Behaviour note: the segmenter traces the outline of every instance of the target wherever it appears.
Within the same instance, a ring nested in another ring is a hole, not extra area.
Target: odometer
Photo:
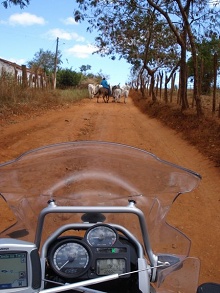
[[[105,275],[118,274],[122,274],[126,272],[126,263],[125,259],[118,259],[115,258],[111,259],[98,259],[96,265],[96,271],[97,275]]]

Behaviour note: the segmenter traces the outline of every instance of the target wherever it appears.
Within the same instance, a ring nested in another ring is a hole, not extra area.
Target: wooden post
[[[58,50],[58,46],[59,38],[57,37],[56,51],[55,55],[55,59],[54,74],[54,89],[56,89],[56,78],[57,64]]]
[[[27,87],[28,86],[27,79],[27,75],[26,66],[24,65],[22,65],[22,87]]]

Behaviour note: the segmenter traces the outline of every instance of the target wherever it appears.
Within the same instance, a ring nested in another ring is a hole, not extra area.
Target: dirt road
[[[28,150],[45,145],[59,142],[81,140],[98,140],[122,143],[141,148],[151,152],[163,159],[182,166],[202,174],[203,179],[199,187],[194,192],[182,196],[175,202],[169,215],[169,222],[184,232],[192,241],[191,255],[201,258],[201,266],[200,283],[208,281],[220,282],[220,230],[219,226],[220,222],[220,170],[214,167],[213,163],[204,157],[193,147],[186,142],[182,140],[180,136],[170,129],[166,128],[155,119],[150,119],[138,110],[133,104],[130,98],[127,104],[121,103],[98,103],[94,100],[84,100],[73,105],[58,110],[52,110],[46,113],[40,115],[36,114],[29,117],[13,117],[9,123],[0,125],[0,162],[4,162],[13,158]],[[1,219],[7,218],[1,207],[0,212]],[[0,225],[3,225],[3,219]]]

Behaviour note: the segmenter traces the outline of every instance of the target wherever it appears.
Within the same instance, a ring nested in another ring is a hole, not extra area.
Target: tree
[[[60,88],[65,89],[63,88],[73,87],[79,85],[80,82],[82,78],[82,73],[78,73],[69,69],[59,69],[57,73],[57,87]]]
[[[83,20],[87,19],[90,26],[89,30],[96,29],[100,35],[97,39],[100,50],[96,51],[106,56],[106,54],[111,55],[113,52],[121,54],[121,57],[125,58],[130,62],[135,63],[134,59],[144,60],[149,55],[145,53],[145,57],[141,59],[141,57],[137,48],[140,43],[146,47],[146,35],[148,31],[146,25],[153,11],[157,11],[157,17],[156,21],[164,21],[169,27],[173,34],[180,49],[180,93],[182,101],[181,106],[183,111],[188,107],[187,96],[187,64],[186,66],[187,53],[190,51],[192,55],[194,75],[194,98],[196,102],[196,107],[198,116],[202,115],[201,101],[199,96],[198,85],[198,66],[196,40],[200,32],[204,33],[208,30],[213,30],[218,28],[217,24],[218,12],[209,6],[209,0],[160,0],[156,1],[150,0],[136,0],[128,1],[124,0],[120,1],[114,0],[110,1],[106,0],[101,1],[77,0],[79,5],[79,9],[75,11],[75,20]],[[137,25],[139,23],[143,24],[141,26]]]
[[[176,47],[175,42],[168,26],[159,20],[154,21],[148,25],[148,34],[147,41],[145,44],[145,49],[143,61],[143,69],[147,70],[148,74],[151,78],[150,88],[149,92],[151,97],[154,102],[156,101],[156,95],[154,91],[155,85],[155,75],[158,69],[163,69],[171,71],[171,77],[177,69],[179,65],[178,60],[178,51]],[[143,74],[145,72],[142,70]],[[163,36],[166,35],[166,38]]]
[[[220,41],[218,37],[214,34],[210,38],[206,37],[203,38],[202,41],[197,44],[198,50],[198,68],[200,73],[199,78],[200,82],[201,94],[209,94],[211,90],[211,87],[214,81],[214,77],[213,62],[214,55],[216,52],[219,57],[220,55]],[[188,76],[192,78],[193,79],[194,78],[193,65],[192,57],[190,57],[187,63],[188,67]],[[217,63],[217,69],[219,68],[220,64]]]
[[[6,1],[2,1],[2,5],[7,9],[11,4],[15,5],[19,5],[21,9],[27,6],[28,4],[29,6],[30,0],[4,0]]]
[[[32,60],[27,63],[29,67],[34,69],[37,70],[41,69],[49,75],[53,73],[54,73],[55,61],[55,52],[48,51],[50,50],[45,51],[42,49],[41,49],[36,53],[35,54],[33,60]],[[62,56],[60,52],[58,51],[57,61],[57,65],[62,64],[61,57]],[[59,70],[59,65],[58,68]]]
[[[80,71],[85,74],[87,74],[85,73],[89,70],[91,70],[91,66],[89,65],[83,65],[80,67]]]
[[[87,18],[90,25],[90,30],[94,28],[98,30],[99,35],[96,39],[96,46],[99,48],[97,52],[103,56],[108,55],[114,60],[115,54],[119,54],[120,58],[124,58],[132,65],[139,70],[138,78],[142,81],[141,74],[145,75],[146,69],[151,78],[151,95],[154,102],[156,99],[154,92],[154,76],[156,71],[161,67],[171,68],[176,65],[178,53],[176,49],[175,40],[167,24],[161,21],[158,16],[160,14],[154,10],[150,9],[147,3],[141,6],[135,1],[124,1],[122,5],[116,5],[118,1],[102,1],[98,3],[97,1],[78,1],[80,10],[75,10],[75,19],[79,21]],[[86,8],[89,4],[93,8],[89,10]],[[144,86],[145,83],[140,83]]]
[[[177,41],[181,48],[181,67],[180,76],[181,77],[180,88],[182,101],[186,103],[181,105],[183,110],[187,107],[186,91],[187,87],[187,73],[186,58],[187,46],[189,50],[190,49],[192,56],[194,76],[194,99],[196,102],[196,107],[198,116],[202,115],[203,113],[201,105],[201,100],[199,94],[198,62],[197,53],[196,40],[196,36],[200,37],[199,36],[199,31],[195,31],[197,27],[202,28],[203,33],[208,30],[215,30],[215,27],[218,20],[218,11],[215,9],[210,7],[208,0],[178,0],[168,1],[160,0],[155,3],[155,1],[147,0],[148,3],[155,9],[161,13],[161,14],[166,20],[177,39]],[[174,18],[176,20],[174,23]]]

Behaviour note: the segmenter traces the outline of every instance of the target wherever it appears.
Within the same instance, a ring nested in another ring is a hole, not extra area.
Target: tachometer
[[[115,231],[110,227],[106,225],[98,225],[89,230],[86,236],[87,241],[91,246],[96,247],[111,246],[115,243],[117,239],[117,235]]]
[[[88,247],[76,240],[65,239],[57,243],[51,250],[49,254],[49,262],[52,268],[59,276],[67,278],[74,278],[79,276],[85,273],[89,267],[90,257],[90,252]]]

